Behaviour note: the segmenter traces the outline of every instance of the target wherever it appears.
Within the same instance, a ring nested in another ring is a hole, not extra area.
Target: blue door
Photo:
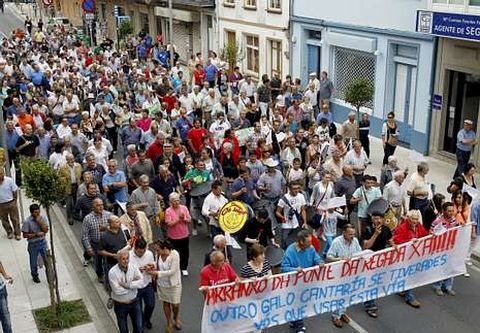
[[[307,76],[307,80],[304,82],[307,83],[308,81],[308,77],[310,73],[314,72],[317,73],[317,77],[319,77],[320,71],[320,60],[321,58],[320,47],[315,45],[307,45],[308,51],[307,71],[306,76]]]

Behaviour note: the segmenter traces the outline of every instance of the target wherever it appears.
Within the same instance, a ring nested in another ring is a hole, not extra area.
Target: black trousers
[[[185,237],[187,238],[179,239],[169,239],[172,244],[174,248],[174,249],[178,251],[180,256],[180,269],[183,270],[187,270],[188,266],[189,256],[189,237]]]
[[[388,164],[388,157],[392,156],[394,154],[396,147],[397,146],[393,146],[387,143],[385,145],[384,152],[383,165],[384,165]]]

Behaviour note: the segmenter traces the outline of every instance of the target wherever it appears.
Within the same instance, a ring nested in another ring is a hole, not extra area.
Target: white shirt
[[[15,192],[19,189],[11,177],[4,176],[4,180],[0,183],[0,203],[7,203],[13,200],[14,199],[13,194]]]
[[[301,214],[302,207],[306,205],[306,201],[304,195],[301,193],[299,193],[295,196],[291,196],[290,193],[286,193],[284,197],[279,200],[278,205],[279,207],[283,208],[283,213],[285,218],[285,222],[281,224],[282,229],[294,229],[299,227],[299,222],[297,218],[296,214],[291,214],[289,219],[289,214],[292,207],[300,216]],[[284,202],[284,198],[286,198],[289,204]]]
[[[240,90],[241,92],[245,92],[246,96],[249,97],[253,96],[255,91],[255,85],[252,80],[249,84],[246,80],[242,85]]]
[[[217,196],[212,192],[212,193],[208,194],[204,201],[202,208],[202,215],[209,218],[209,225],[213,225],[218,227],[218,220],[214,217],[209,214],[212,212],[218,212],[228,201],[223,195]]]
[[[389,203],[394,205],[395,206],[399,206],[403,204],[404,200],[405,192],[403,186],[400,185],[397,181],[393,180],[386,184],[383,190],[383,198]]]
[[[354,168],[353,172],[354,174],[359,175],[363,173],[368,163],[368,158],[365,152],[362,147],[362,149],[359,155],[352,149],[345,155],[344,164],[345,165],[350,165]],[[362,168],[361,171],[359,170],[354,169],[357,168]]]
[[[193,111],[193,103],[194,105],[192,98],[189,96],[182,95],[179,99],[180,105],[184,108],[186,109],[188,115],[189,114]]]
[[[139,269],[135,267],[132,263],[129,263],[126,272],[121,270],[118,264],[111,268],[108,274],[110,285],[112,290],[111,297],[113,300],[122,303],[128,303],[134,300],[137,296],[138,290],[143,282],[143,277]],[[129,289],[127,289],[119,285],[120,282],[126,283]]]
[[[70,134],[72,131],[70,127],[68,126],[63,126],[61,123],[57,128],[56,130],[57,134],[58,135],[60,139],[62,139],[66,136]]]
[[[310,105],[313,107],[317,105],[318,103],[317,96],[317,91],[311,91],[310,89],[305,92],[305,97],[307,97]]]
[[[156,263],[153,254],[150,250],[147,249],[142,257],[138,257],[133,249],[130,252],[130,264],[131,264],[136,268],[140,270],[140,268],[145,266],[148,264]],[[142,281],[137,288],[142,289],[148,286],[148,284],[152,282],[152,276],[145,271],[145,272],[141,273],[143,278],[142,277]]]

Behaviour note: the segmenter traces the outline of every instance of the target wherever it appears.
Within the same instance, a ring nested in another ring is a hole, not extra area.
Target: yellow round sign
[[[237,201],[231,201],[224,205],[221,209],[218,215],[218,219],[220,227],[225,233],[233,234],[241,230],[247,221],[249,217],[249,209],[243,202]]]

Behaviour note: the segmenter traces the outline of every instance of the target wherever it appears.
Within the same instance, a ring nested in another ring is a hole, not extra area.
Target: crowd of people
[[[476,143],[469,119],[459,141],[459,168],[448,190],[452,198],[436,193],[427,180],[428,164],[423,161],[412,175],[398,165],[395,150],[401,138],[394,112],[389,113],[381,131],[384,153],[382,172],[378,178],[368,172],[370,152],[368,115],[351,112],[346,120],[336,125],[329,107],[335,88],[327,73],[311,73],[307,83],[297,78],[262,75],[258,78],[242,73],[239,67],[230,68],[212,52],[205,57],[199,52],[184,67],[177,60],[172,67],[165,51],[174,46],[159,46],[147,35],[135,36],[128,49],[116,50],[109,40],[92,49],[59,28],[49,34],[34,26],[32,31],[22,36],[5,37],[0,46],[0,104],[6,124],[7,157],[15,166],[15,182],[0,169],[0,217],[8,238],[28,239],[32,279],[40,283],[36,261],[47,252],[48,223],[35,204],[30,207],[31,216],[20,226],[16,202],[18,187],[22,185],[20,159],[25,158],[44,158],[68,184],[64,202],[68,224],[82,223],[85,266],[92,262],[99,281],[104,283],[111,296],[107,305],[114,308],[120,332],[128,332],[127,317],[131,317],[134,333],[151,328],[156,296],[162,303],[168,332],[181,328],[180,311],[182,280],[188,276],[190,239],[204,232],[204,223],[213,246],[205,250],[205,265],[201,272],[200,291],[207,292],[209,287],[242,279],[267,277],[276,272],[299,271],[322,263],[348,259],[365,249],[376,251],[434,233],[438,225],[448,228],[480,220],[480,201],[463,192],[464,184],[475,188],[475,165],[469,162],[471,148]],[[238,275],[232,265],[233,250],[218,221],[219,210],[231,200],[241,201],[253,210],[253,216],[235,237],[247,247],[247,259]],[[279,267],[265,259],[266,248],[271,246],[285,250]],[[435,293],[455,295],[453,278],[434,284]],[[339,328],[350,322],[344,308],[331,313],[333,324]],[[365,302],[366,313],[375,319],[379,313],[375,300]],[[405,301],[414,308],[421,307],[411,291],[405,291]],[[387,210],[372,210],[372,203],[382,199],[389,205]],[[296,333],[307,331],[302,320],[290,323]],[[344,197],[344,203],[337,207],[329,206],[331,199]],[[475,225],[472,229],[472,247],[480,230]]]

